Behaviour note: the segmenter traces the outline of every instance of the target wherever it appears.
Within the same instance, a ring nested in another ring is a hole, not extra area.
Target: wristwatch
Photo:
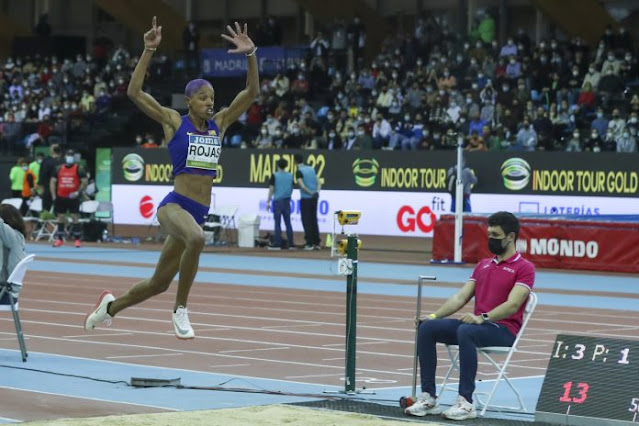
[[[488,313],[482,313],[481,316],[484,321],[487,322],[489,321],[489,317]]]

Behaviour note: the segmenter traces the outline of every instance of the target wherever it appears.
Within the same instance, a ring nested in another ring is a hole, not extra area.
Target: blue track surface
[[[305,401],[314,398],[260,394],[251,394],[219,391],[182,390],[169,388],[137,389],[121,384],[113,384],[57,375],[0,367],[0,387],[134,404],[173,410],[198,410]],[[173,369],[38,353],[30,353],[28,364],[21,363],[17,351],[0,350],[0,365],[38,369],[64,374],[72,374],[115,381],[129,382],[132,377],[181,378],[183,386],[214,386],[233,378],[237,378],[225,386],[239,388],[266,389],[291,393],[319,394],[330,387],[321,385]],[[201,286],[212,282],[232,285],[286,288],[320,291],[345,292],[344,282],[316,278],[290,278],[286,273],[303,273],[329,277],[333,275],[336,268],[335,260],[307,260],[206,253],[201,256],[201,266],[243,270],[268,271],[276,275],[264,275],[237,273],[199,272],[195,281]],[[75,263],[38,260],[32,264],[31,270],[71,273],[86,276],[91,274],[104,275],[105,269],[102,262],[136,262],[140,266],[109,266],[108,273],[114,277],[146,278],[150,275],[159,256],[159,252],[103,247],[86,247],[81,250],[57,249],[42,245],[29,245],[28,251],[42,257],[85,260],[90,263]],[[358,291],[363,294],[415,297],[415,286],[394,283],[395,280],[415,280],[419,274],[436,275],[439,281],[463,283],[473,270],[470,266],[437,266],[429,264],[424,258],[424,265],[405,265],[362,262],[359,269]],[[586,274],[538,271],[535,286],[540,289],[557,289],[605,291],[612,293],[639,293],[639,277],[624,275]],[[541,293],[539,305],[580,307],[586,309],[593,307],[620,310],[639,311],[637,300],[622,297],[578,296]],[[534,409],[543,379],[534,377],[518,379],[530,410]],[[408,387],[379,389],[376,394],[365,398],[393,403],[402,395],[411,394]],[[456,289],[439,287],[436,283],[424,286],[425,297],[445,298],[454,293]],[[512,403],[505,393],[499,393],[499,403]],[[453,402],[455,395],[449,392],[443,399],[444,404]],[[0,423],[12,423],[12,419],[3,418],[0,410]],[[478,390],[490,386],[489,382],[478,383]],[[387,282],[371,282],[370,278]]]

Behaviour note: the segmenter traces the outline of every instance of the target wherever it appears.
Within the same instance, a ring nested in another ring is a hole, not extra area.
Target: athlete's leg
[[[189,213],[178,205],[173,203],[169,203],[161,208],[158,212],[158,219],[164,232],[173,237],[181,240],[184,246],[179,265],[179,276],[178,287],[174,310],[181,306],[186,307],[189,293],[199,266],[199,258],[205,243],[205,235],[202,228]]]
[[[184,251],[184,243],[180,240],[170,235],[166,239],[163,247],[160,258],[156,266],[153,276],[134,285],[129,291],[112,302],[107,312],[112,316],[126,308],[142,302],[150,298],[167,290],[178,271],[182,254]]]

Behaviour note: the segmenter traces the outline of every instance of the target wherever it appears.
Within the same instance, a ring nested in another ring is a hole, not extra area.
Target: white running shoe
[[[107,313],[107,308],[109,303],[115,300],[115,298],[112,293],[108,291],[104,291],[100,296],[95,306],[93,311],[88,314],[85,318],[84,330],[88,331],[92,331],[95,327],[104,323],[105,325],[110,326],[112,321],[112,316]]]
[[[404,410],[404,413],[410,415],[415,416],[422,417],[426,415],[434,415],[441,414],[442,411],[438,403],[437,398],[433,397],[428,393],[425,392],[420,395],[415,403],[409,407]]]
[[[462,396],[458,395],[456,402],[452,407],[442,413],[442,417],[453,420],[461,420],[472,419],[477,417],[477,413],[474,404],[469,402]]]
[[[175,331],[176,337],[180,339],[193,339],[195,335],[194,331],[190,324],[187,308],[182,306],[178,306],[177,310],[173,314],[173,323]]]

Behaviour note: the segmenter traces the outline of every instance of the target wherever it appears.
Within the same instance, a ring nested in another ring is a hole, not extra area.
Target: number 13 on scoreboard
[[[559,401],[569,403],[575,403],[580,404],[586,401],[588,396],[587,394],[590,387],[588,383],[581,382],[576,385],[576,391],[579,397],[571,397],[571,391],[573,386],[573,382],[567,382],[562,385],[564,389],[563,396],[559,397]]]

